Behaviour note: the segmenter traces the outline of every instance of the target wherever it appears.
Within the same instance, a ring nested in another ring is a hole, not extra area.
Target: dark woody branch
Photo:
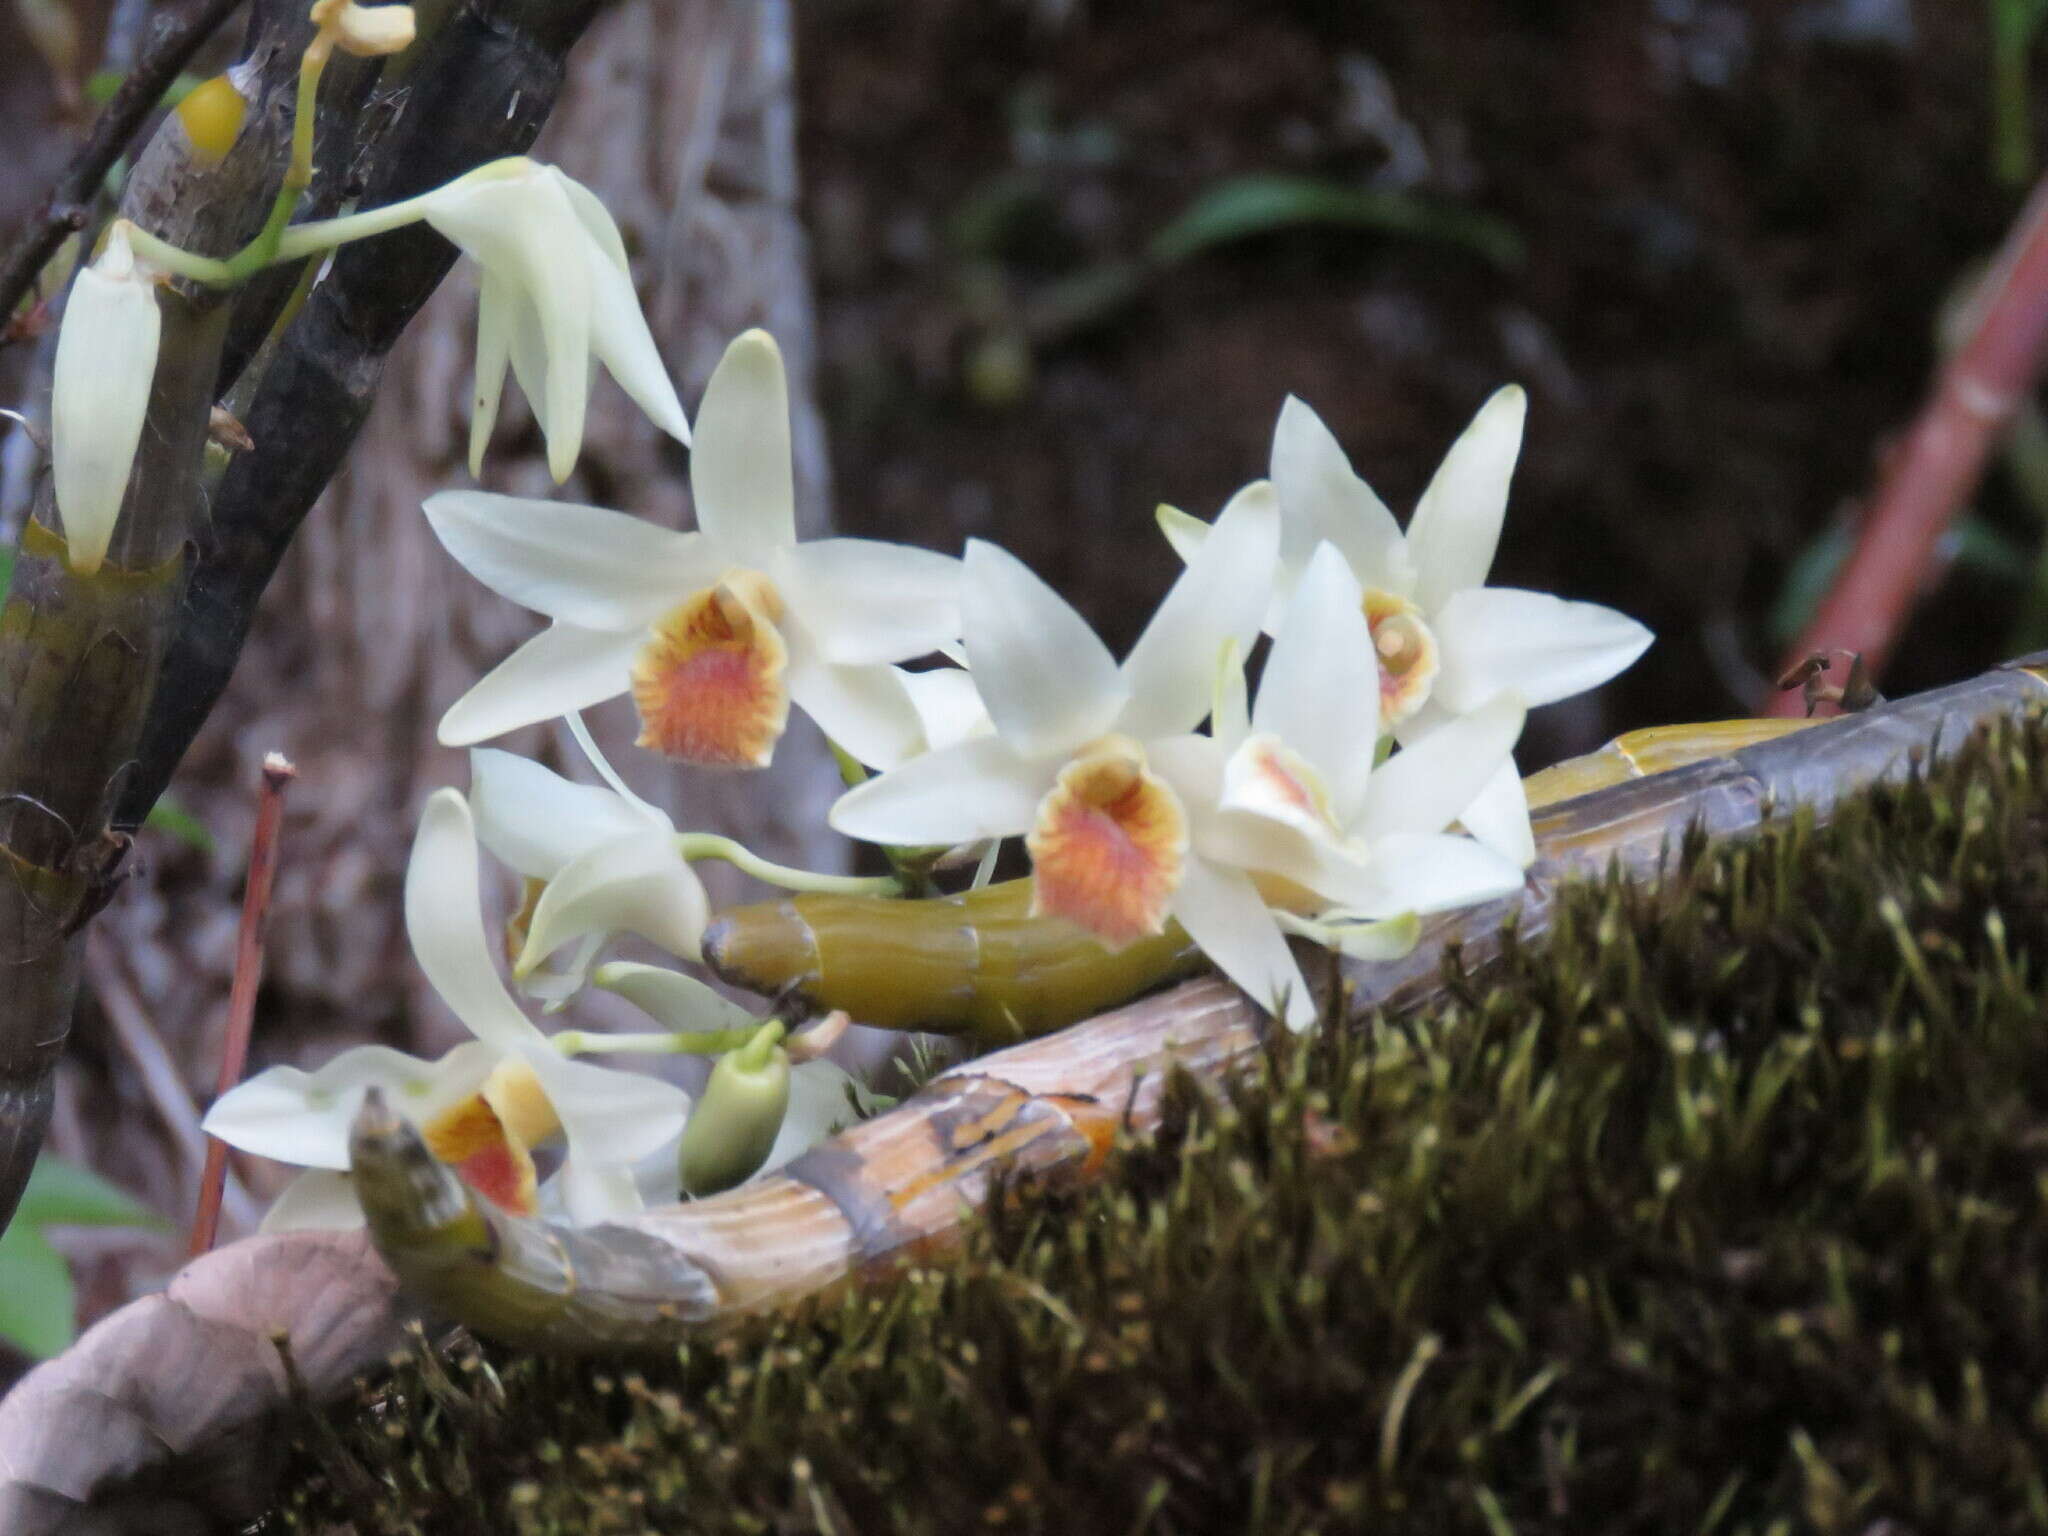
[[[339,466],[367,417],[389,349],[453,263],[455,249],[422,224],[341,249],[273,356],[243,421],[257,447],[237,456],[215,494],[211,525],[202,535],[179,621],[149,713],[135,770],[123,786],[115,823],[131,829],[147,814],[231,676],[263,592],[306,513]],[[459,9],[440,26],[398,90],[373,102],[372,111],[391,114],[363,181],[362,204],[372,207],[423,192],[492,159],[523,152],[532,143],[560,88],[566,52],[599,8],[599,0],[498,0]]]
[[[88,138],[44,200],[30,224],[19,233],[0,262],[0,318],[12,313],[66,237],[86,224],[92,201],[110,169],[124,152],[176,76],[203,43],[239,5],[242,0],[208,0],[197,13],[162,30],[95,121]]]
[[[51,1075],[67,1034],[77,982],[81,928],[106,900],[126,843],[110,829],[109,814],[133,763],[144,714],[175,617],[189,542],[202,502],[200,469],[228,308],[219,295],[175,284],[160,289],[161,337],[142,436],[106,561],[89,577],[70,569],[50,479],[46,475],[24,529],[0,623],[0,1225],[10,1216],[38,1151],[50,1109]],[[202,253],[227,253],[253,235],[261,223],[288,150],[296,44],[290,26],[267,28],[260,19],[251,39],[251,107],[234,147],[222,160],[196,155],[177,118],[168,119],[139,158],[124,193],[121,212],[152,232]]]
[[[48,1124],[51,1075],[69,1029],[82,927],[107,899],[131,830],[154,802],[231,673],[259,598],[303,517],[339,465],[368,414],[388,351],[452,263],[454,248],[422,226],[345,248],[271,347],[257,346],[290,295],[288,287],[255,285],[236,304],[180,285],[164,292],[161,351],[141,448],[105,568],[85,579],[68,570],[47,480],[26,529],[0,625],[0,1227],[11,1214]],[[421,9],[422,39],[380,86],[342,69],[322,85],[323,172],[307,201],[317,207],[358,193],[365,207],[409,196],[531,144],[561,84],[564,55],[598,9],[599,0],[433,0]],[[258,0],[249,49],[259,71],[248,121],[227,160],[209,170],[194,159],[175,116],[165,123],[131,175],[122,210],[149,231],[198,254],[228,255],[256,232],[283,173],[298,55],[309,33],[304,0]],[[247,359],[251,375],[237,389],[255,448],[237,456],[216,487],[203,482],[203,447],[210,408]]]

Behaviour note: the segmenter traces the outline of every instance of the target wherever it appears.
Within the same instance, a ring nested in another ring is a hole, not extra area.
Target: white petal
[[[1016,557],[986,541],[970,540],[965,551],[962,596],[965,647],[969,666],[1000,735],[1021,756],[1064,755],[1109,730],[1125,707],[1129,690],[1110,653],[1081,616]],[[1206,689],[1213,657],[1205,660],[1202,681]]]
[[[1482,585],[1494,559],[1504,518],[1509,483],[1519,450],[1526,413],[1526,395],[1519,386],[1509,385],[1495,392],[1448,451],[1417,506],[1407,537],[1408,552],[1416,573],[1413,599],[1428,613],[1434,614],[1453,593]]]
[[[796,542],[794,494],[787,386],[780,350],[767,332],[755,328],[731,342],[708,384],[699,409],[689,471],[698,526],[742,560],[764,562],[770,551]]]
[[[1413,952],[1421,938],[1421,925],[1416,913],[1407,912],[1395,917],[1366,921],[1320,921],[1308,935],[1351,960],[1378,963],[1402,959]]]
[[[872,1103],[872,1098],[846,1070],[831,1061],[821,1060],[796,1065],[791,1071],[789,1100],[780,1132],[763,1165],[754,1176],[758,1178],[785,1165],[831,1135],[855,1123],[859,1117],[848,1097],[849,1088],[861,1103]]]
[[[468,746],[523,726],[583,709],[627,691],[631,683],[631,664],[643,636],[590,630],[558,621],[522,645],[448,708],[438,727],[439,741],[446,746]]]
[[[623,240],[607,208],[588,188],[550,167],[596,250],[592,274],[592,348],[619,383],[657,426],[687,445],[691,437],[684,412],[645,319],[634,288]]]
[[[1361,584],[1404,595],[1412,578],[1399,527],[1388,507],[1354,471],[1346,454],[1320,417],[1304,402],[1290,394],[1278,418],[1271,453],[1271,477],[1277,489],[1284,520],[1281,561],[1291,572],[1303,569],[1320,542],[1331,541],[1342,551]]]
[[[550,1181],[547,1196],[550,1204],[558,1203],[568,1222],[574,1226],[592,1226],[633,1216],[646,1209],[635,1170],[631,1165],[602,1164],[570,1156]]]
[[[1172,913],[1207,956],[1259,1006],[1282,1013],[1290,1030],[1306,1030],[1316,1019],[1316,1004],[1272,916],[1249,880],[1197,858],[1187,861],[1180,885],[1171,902]]]
[[[1521,730],[1525,713],[1518,699],[1505,694],[1399,750],[1373,773],[1358,818],[1347,828],[1372,844],[1389,835],[1437,833],[1459,816],[1506,761]]]
[[[594,985],[623,997],[671,1030],[681,1032],[705,1032],[757,1028],[762,1019],[693,976],[665,967],[627,962],[614,962],[598,967],[592,977]]]
[[[635,933],[682,959],[698,959],[702,934],[709,917],[708,901],[699,878],[666,838],[645,826],[623,839],[591,848],[564,866],[544,890],[534,912],[515,974],[524,978],[562,946],[591,934]]]
[[[1155,521],[1172,548],[1185,564],[1190,562],[1211,531],[1210,524],[1168,504],[1162,503],[1155,509]]]
[[[118,223],[99,262],[78,272],[59,333],[52,374],[52,479],[71,569],[84,576],[96,572],[103,562],[119,514],[145,421],[160,338],[161,320],[153,283],[136,273],[125,234]]]
[[[539,312],[525,291],[518,291],[516,302],[509,306],[509,348],[512,372],[528,402],[530,410],[545,439],[549,437],[548,417],[550,401],[548,389],[550,375],[548,349]]]
[[[290,1066],[271,1067],[223,1094],[203,1119],[202,1130],[240,1150],[305,1167],[345,1169],[349,1166],[349,1130],[366,1088],[377,1086],[398,1110],[414,1121],[426,1120],[477,1090],[503,1054],[484,1041],[465,1042],[431,1063],[382,1046],[358,1046],[342,1052],[312,1074]]]
[[[1513,689],[1532,707],[1564,699],[1608,680],[1633,663],[1653,638],[1647,627],[1613,609],[1590,603],[1566,601],[1550,594],[1509,588],[1482,588],[1457,591],[1431,621],[1439,645],[1440,671],[1433,687],[1437,701],[1453,711],[1466,712],[1502,690]]]
[[[1122,674],[1130,696],[1117,728],[1140,739],[1193,729],[1210,711],[1217,667],[1227,644],[1234,642],[1242,656],[1255,640],[1271,599],[1280,535],[1279,505],[1271,484],[1261,481],[1241,489],[1224,509],[1198,553],[1175,582],[1122,666]]]
[[[486,447],[499,413],[506,371],[509,367],[513,332],[518,322],[514,306],[523,302],[501,277],[486,269],[480,273],[476,349],[468,460],[471,477],[481,476]]]
[[[1050,787],[1061,762],[1057,759],[1023,759],[998,738],[984,737],[915,758],[846,792],[834,805],[828,820],[842,834],[877,843],[913,845],[952,845],[992,837],[1020,835],[1032,826],[1039,801]]]
[[[1369,860],[1346,867],[1328,859],[1315,889],[1350,912],[1366,918],[1390,918],[1406,913],[1428,914],[1481,903],[1521,889],[1523,870],[1512,861],[1468,838],[1439,834],[1395,834],[1374,843]]]
[[[1534,862],[1536,852],[1525,787],[1511,760],[1501,765],[1475,798],[1459,814],[1459,821],[1478,842],[1524,869]]]
[[[978,736],[989,734],[994,728],[971,673],[960,667],[936,667],[916,673],[893,669],[919,715],[924,739],[921,750],[938,750]]]
[[[595,244],[603,263],[618,273],[630,273],[630,264],[624,242],[613,217],[600,198],[588,188],[551,164],[540,168],[559,187],[576,219]]]
[[[701,535],[678,532],[623,513],[569,503],[522,498],[475,490],[452,490],[428,497],[423,508],[437,539],[463,567],[492,590],[548,617],[589,629],[636,631],[676,607],[692,592],[712,584],[726,567]]]
[[[818,659],[807,637],[792,627],[784,632],[789,641],[788,685],[792,701],[809,715],[832,741],[858,761],[875,769],[894,766],[919,752],[925,746],[924,725],[896,669],[884,665],[836,666]]]
[[[1234,641],[1226,645],[1220,658],[1211,709],[1210,733],[1226,753],[1234,752],[1249,735],[1252,730],[1243,653]]]
[[[263,1216],[259,1229],[264,1234],[301,1230],[353,1230],[366,1224],[350,1175],[321,1168],[307,1171],[286,1185]]]
[[[785,550],[778,561],[776,578],[790,609],[816,639],[826,660],[839,664],[887,663],[920,657],[961,636],[961,562],[955,558],[901,544],[851,538],[813,540]]]
[[[685,412],[649,330],[629,278],[598,273],[593,283],[592,348],[623,389],[657,427],[686,445],[692,440]]]
[[[1228,754],[1220,740],[1204,735],[1182,734],[1156,739],[1146,744],[1148,767],[1166,781],[1180,799],[1186,812],[1199,823],[1202,817],[1216,808],[1220,797]]]
[[[525,877],[551,881],[567,863],[595,846],[635,835],[659,835],[670,830],[608,788],[575,783],[528,759],[496,749],[475,749],[470,753],[471,783],[468,797],[480,842],[493,856]]]
[[[1276,736],[1317,768],[1330,795],[1332,812],[1340,825],[1349,825],[1361,805],[1371,771],[1379,727],[1379,665],[1357,580],[1338,548],[1327,542],[1318,545],[1286,608],[1265,666],[1251,722],[1254,730]]]
[[[516,1049],[543,1037],[508,993],[495,967],[485,933],[478,880],[477,846],[469,807],[458,791],[444,787],[430,796],[423,810],[408,866],[404,895],[406,927],[418,965],[447,1005],[478,1038],[504,1049]]]
[[[543,1042],[524,1052],[563,1126],[570,1160],[590,1165],[629,1165],[679,1133],[689,1111],[690,1095],[674,1085],[647,1074],[621,1071],[566,1058]]]

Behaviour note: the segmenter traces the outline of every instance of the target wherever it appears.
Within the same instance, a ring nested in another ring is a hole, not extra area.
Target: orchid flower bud
[[[771,1019],[746,1044],[720,1057],[685,1127],[680,1145],[679,1164],[682,1189],[695,1198],[738,1186],[762,1167],[773,1149],[789,1107],[791,1070],[788,1054],[780,1043],[785,1025]]]
[[[79,576],[96,573],[105,558],[142,434],[160,340],[161,320],[152,276],[136,264],[122,222],[116,222],[99,259],[79,273],[65,311],[54,362],[52,401],[52,469],[55,497],[68,547],[68,565]]]

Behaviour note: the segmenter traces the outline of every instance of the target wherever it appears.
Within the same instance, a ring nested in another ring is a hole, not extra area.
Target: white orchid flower
[[[67,546],[67,563],[76,574],[91,575],[101,568],[120,511],[143,430],[160,341],[161,323],[154,273],[135,262],[123,221],[116,221],[98,260],[78,273],[62,321],[53,365],[51,430],[53,488]]]
[[[406,922],[416,959],[441,998],[477,1038],[430,1065],[379,1047],[355,1047],[311,1075],[289,1067],[272,1068],[224,1095],[208,1114],[203,1128],[233,1146],[331,1173],[348,1168],[347,1131],[367,1087],[376,1086],[418,1122],[429,1149],[496,1204],[525,1215],[537,1208],[531,1148],[559,1133],[568,1147],[559,1176],[565,1208],[582,1224],[640,1209],[631,1165],[681,1132],[689,1096],[668,1083],[568,1059],[523,1013],[498,976],[486,939],[478,880],[478,847],[469,807],[458,792],[444,788],[429,798],[415,841],[405,891]],[[332,1213],[338,1192],[332,1179],[307,1185],[288,1207]]]
[[[1244,710],[1242,672],[1233,656],[1223,678],[1210,736],[1182,736],[1156,745],[1155,764],[1189,810],[1190,856],[1174,914],[1209,958],[1253,997],[1275,1007],[1293,1029],[1307,1028],[1316,1010],[1282,935],[1291,928],[1276,912],[1340,910],[1347,929],[1459,907],[1508,893],[1521,885],[1521,866],[1473,840],[1442,831],[1509,757],[1524,711],[1505,695],[1373,767],[1378,728],[1371,649],[1360,588],[1336,547],[1324,543],[1310,559],[1280,620],[1254,709]]]
[[[488,163],[404,205],[476,261],[481,269],[470,469],[476,475],[498,411],[507,366],[518,379],[547,441],[549,470],[557,484],[566,479],[580,451],[594,359],[601,362],[655,424],[687,445],[689,424],[642,313],[617,225],[594,194],[556,168],[518,156]]]
[[[1278,512],[1271,486],[1261,482],[1240,492],[1220,515],[1212,536],[1176,583],[1120,668],[1081,616],[1015,558],[990,543],[970,541],[964,564],[965,654],[996,731],[923,755],[850,790],[832,809],[831,825],[852,836],[884,844],[949,846],[1025,833],[1034,868],[1034,911],[1067,916],[1112,948],[1161,931],[1181,889],[1188,834],[1186,814],[1172,788],[1148,768],[1148,743],[1193,729],[1207,713],[1216,663],[1227,645],[1247,646],[1265,609],[1278,543]]]
[[[1291,396],[1281,410],[1271,455],[1282,518],[1280,569],[1267,627],[1271,629],[1318,546],[1327,541],[1342,551],[1359,583],[1378,664],[1381,728],[1410,744],[1507,692],[1535,708],[1603,683],[1633,662],[1653,638],[1645,627],[1610,608],[1536,592],[1484,586],[1500,540],[1510,479],[1521,441],[1527,398],[1518,386],[1497,390],[1450,449],[1425,491],[1405,534],[1385,505],[1356,473],[1329,429],[1304,402]],[[1512,764],[1504,764],[1460,817],[1472,834],[1525,865],[1535,856],[1525,796]],[[1162,507],[1160,524],[1177,551],[1189,559],[1210,533],[1201,521]]]
[[[494,749],[472,750],[469,801],[480,842],[492,855],[525,878],[544,883],[512,971],[523,982],[549,957],[575,940],[632,932],[681,958],[696,959],[709,914],[709,900],[695,871],[677,849],[675,828],[665,813],[623,790],[575,783],[528,759]],[[580,982],[587,955],[570,978]]]
[[[484,584],[555,621],[457,700],[439,725],[443,744],[467,745],[631,691],[642,720],[641,744],[698,765],[740,768],[767,764],[793,701],[849,752],[865,761],[897,751],[923,730],[911,700],[884,664],[929,653],[959,635],[959,561],[936,553],[859,538],[796,541],[786,380],[776,343],[758,329],[735,339],[711,379],[700,411],[690,473],[700,532],[675,532],[608,510],[464,491],[443,492],[426,501],[427,517],[447,550]]]

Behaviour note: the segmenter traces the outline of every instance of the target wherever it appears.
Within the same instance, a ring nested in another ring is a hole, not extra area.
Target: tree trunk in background
[[[465,755],[435,744],[438,716],[468,685],[538,627],[537,619],[481,587],[440,550],[419,510],[428,493],[469,483],[464,465],[475,317],[474,274],[463,265],[424,311],[394,357],[369,426],[272,586],[241,666],[172,790],[216,840],[209,856],[146,833],[146,876],[116,899],[87,971],[103,1005],[81,1021],[82,1054],[63,1069],[53,1146],[95,1164],[166,1211],[189,1211],[198,1170],[186,1096],[202,1102],[217,1062],[259,763],[265,751],[284,750],[301,770],[287,813],[252,1068],[280,1059],[317,1060],[365,1038],[436,1053],[457,1037],[410,963],[400,912],[401,883],[418,807],[435,786],[468,783]],[[827,451],[813,393],[814,326],[803,236],[797,222],[793,61],[788,0],[624,0],[603,15],[571,57],[571,77],[536,153],[589,184],[618,218],[658,343],[692,406],[728,339],[752,324],[775,333],[790,365],[800,527],[809,536],[829,526]],[[769,773],[721,776],[677,769],[631,746],[635,716],[624,699],[592,712],[593,731],[635,788],[689,826],[729,832],[774,857],[827,869],[844,865],[847,846],[823,825],[838,779],[818,733],[797,715]],[[558,493],[548,480],[539,435],[512,389],[485,467],[490,489],[605,504],[672,526],[688,527],[687,458],[606,380],[596,389],[579,471]],[[505,742],[581,778],[593,778],[559,731],[534,729]],[[706,871],[718,901],[743,892],[723,868]],[[231,1198],[222,1238],[239,1235]],[[100,1300],[127,1278],[101,1275]],[[136,1067],[161,1042],[155,1073]]]

